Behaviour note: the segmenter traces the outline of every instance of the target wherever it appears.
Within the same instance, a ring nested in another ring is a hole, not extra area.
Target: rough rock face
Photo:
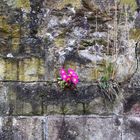
[[[139,0],[134,1],[128,0],[122,0],[119,2],[113,0],[26,0],[1,0],[0,3],[0,140],[92,140],[140,140],[140,69],[139,65],[140,55],[140,4]],[[61,90],[56,81],[60,67],[71,67],[78,73],[80,80],[76,90]],[[101,85],[103,84],[101,80],[102,78],[107,80],[108,87],[104,89]]]
[[[91,140],[95,139],[100,140],[127,140],[125,139],[132,140],[139,140],[140,136],[139,132],[140,128],[140,121],[139,117],[124,117],[124,118],[117,116],[99,116],[93,115],[79,116],[75,116],[71,115],[73,116],[59,116],[37,117],[5,117],[1,117],[0,120],[1,121],[0,128],[0,138],[3,140],[29,140],[27,139],[34,140],[34,139],[41,140],[59,140],[57,139],[64,140],[87,140],[85,139]]]

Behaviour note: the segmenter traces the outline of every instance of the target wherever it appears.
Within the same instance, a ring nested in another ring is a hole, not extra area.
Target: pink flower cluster
[[[77,85],[78,81],[79,83],[78,76],[73,69],[69,68],[68,70],[68,74],[63,67],[62,69],[61,67],[60,72],[61,79],[69,84],[72,83],[75,85]]]

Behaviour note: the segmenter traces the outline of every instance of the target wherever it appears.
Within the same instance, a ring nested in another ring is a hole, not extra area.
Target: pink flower
[[[75,71],[73,69],[69,68],[68,70],[68,74],[72,75],[72,77],[74,73],[75,75]]]
[[[73,76],[75,77],[71,77],[73,78],[71,79],[74,85],[75,83],[75,86],[78,82],[78,77],[77,76]]]
[[[61,76],[62,74],[66,74],[66,71],[62,68],[61,67],[60,72]]]
[[[66,81],[67,79],[67,74],[61,74],[61,76],[62,80]]]
[[[71,76],[73,77],[77,77],[78,80],[78,75],[75,73]]]
[[[73,69],[69,68],[68,71],[68,75],[64,68],[62,68],[61,67],[60,72],[61,79],[69,84],[69,83],[73,83],[75,86],[79,81],[79,80],[78,76]]]
[[[68,75],[66,78],[66,82],[69,83],[70,83],[71,79],[71,76]]]

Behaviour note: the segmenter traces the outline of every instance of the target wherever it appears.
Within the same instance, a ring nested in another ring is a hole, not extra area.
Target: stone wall
[[[109,116],[88,115],[82,116],[72,116],[74,115],[68,116],[57,116],[52,115],[54,116],[41,117],[37,116],[31,117],[19,116],[21,117],[1,117],[0,119],[1,123],[0,128],[1,132],[0,137],[1,135],[1,139],[7,140],[11,139],[18,140],[36,140],[34,139],[41,140],[59,140],[57,139],[64,140],[117,140],[139,140],[140,135],[139,132],[139,118],[135,117]]]
[[[107,0],[103,1],[99,0],[1,0],[0,3],[0,140],[140,140],[140,69],[139,65],[140,55],[140,25],[139,0],[134,1],[128,0],[115,1],[113,0]],[[72,67],[78,74],[80,79],[76,90],[61,90],[57,83],[57,78],[60,67]],[[101,78],[105,79],[109,87],[103,88]]]

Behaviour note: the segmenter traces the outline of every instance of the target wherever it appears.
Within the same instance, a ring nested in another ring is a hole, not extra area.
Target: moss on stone
[[[6,16],[0,15],[0,28],[2,32],[2,30],[4,25],[7,25],[6,20]]]
[[[64,47],[65,45],[65,40],[66,39],[62,38],[59,37],[55,39],[54,43],[56,47]]]
[[[23,103],[23,111],[25,115],[33,113],[32,112],[32,107],[30,103],[25,103],[27,102]],[[37,114],[38,114],[38,113],[37,112]]]
[[[20,25],[18,24],[13,24],[12,26],[11,24],[12,32],[12,37],[19,38],[20,36]]]
[[[67,115],[73,115],[71,114],[79,115],[83,114],[83,107],[82,103],[67,103],[65,106],[64,112],[65,110],[64,114]]]
[[[11,29],[10,25],[9,25],[5,22],[3,22],[3,24],[1,28],[1,31],[9,36],[9,34],[10,34],[12,29]]]
[[[24,81],[36,81],[43,78],[45,73],[44,62],[42,59],[33,57],[32,58],[28,58],[20,61],[19,64],[19,80]]]
[[[104,39],[99,39],[95,41],[97,44],[107,46],[107,41]]]
[[[22,8],[29,9],[30,7],[30,1],[28,0],[16,0],[16,4],[18,8]]]
[[[138,40],[140,37],[140,29],[131,29],[130,32],[130,39]]]
[[[5,63],[4,59],[0,59],[0,80],[3,80],[5,76]]]
[[[57,114],[62,114],[62,110],[61,109],[60,104],[54,105],[56,104],[51,105],[53,104],[48,104],[50,105],[44,106],[44,114],[50,115]]]
[[[1,52],[5,51],[10,50],[14,52],[16,52],[19,47],[20,39],[20,25],[16,24],[8,24],[6,17],[1,16],[0,18],[1,22],[0,27],[1,32],[1,36],[4,37],[5,40],[3,41],[5,41],[4,44],[1,44],[2,47],[0,49]],[[10,48],[9,46],[10,44]]]
[[[19,37],[17,38],[12,38],[12,44],[11,48],[12,46],[12,50],[14,53],[15,51],[16,53],[19,48],[20,38]]]
[[[17,61],[15,59],[11,59],[7,58],[9,59],[5,59],[5,80],[17,80]]]
[[[95,45],[95,41],[93,39],[89,39],[89,41],[87,38],[86,40],[82,40],[81,43],[82,46],[86,47],[90,46]]]
[[[120,0],[120,3],[125,4],[132,6],[136,6],[136,1],[134,0]]]
[[[137,7],[136,1],[134,0],[120,0],[120,2],[121,4],[130,6],[132,9],[133,10],[135,10]]]
[[[81,6],[81,1],[79,0],[61,0],[61,2],[58,2],[56,6],[57,9],[63,9],[66,5],[71,4],[72,6],[76,8],[80,8]]]
[[[30,1],[28,0],[13,0],[15,1],[11,0],[5,0],[6,3],[10,6],[14,8],[19,8],[30,9]]]

